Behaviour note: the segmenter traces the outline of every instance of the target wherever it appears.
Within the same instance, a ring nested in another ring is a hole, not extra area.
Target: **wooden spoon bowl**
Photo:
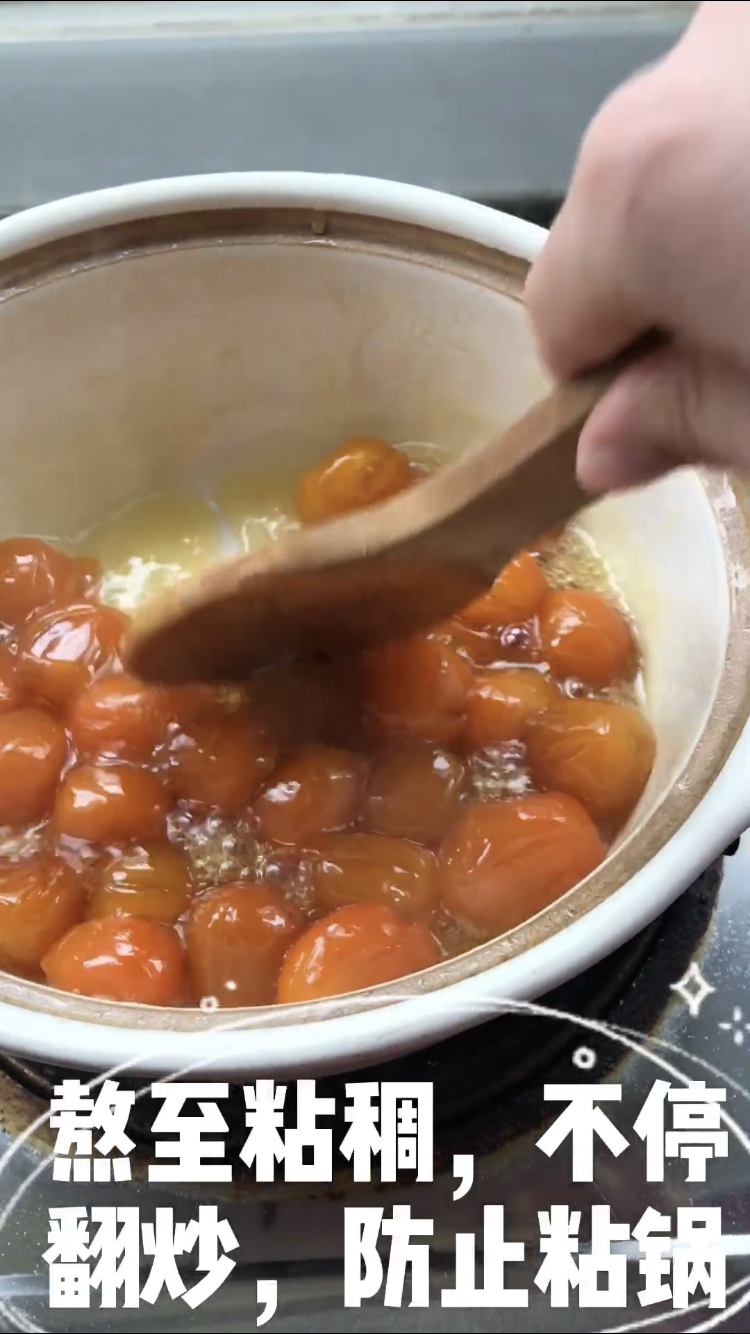
[[[424,630],[450,617],[489,587],[504,564],[548,528],[568,522],[588,500],[576,479],[576,447],[583,423],[623,366],[644,353],[641,346],[605,369],[557,386],[498,437],[385,503],[290,535],[264,551],[222,561],[146,605],[136,618],[126,646],[126,666],[146,681],[168,683],[240,681],[262,665],[290,655],[348,652]]]

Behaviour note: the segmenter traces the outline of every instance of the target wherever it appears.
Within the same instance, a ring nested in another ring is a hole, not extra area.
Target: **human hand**
[[[599,493],[644,482],[681,463],[709,463],[750,468],[750,2],[715,0],[703,4],[682,40],[664,60],[620,88],[598,113],[585,136],[568,197],[527,282],[526,299],[541,353],[555,375],[569,376],[605,360],[654,327],[665,333],[671,344],[621,375],[593,412],[579,440],[579,479],[590,492]]]

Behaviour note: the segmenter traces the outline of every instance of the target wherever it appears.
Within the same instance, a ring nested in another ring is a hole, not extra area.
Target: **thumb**
[[[582,432],[578,449],[578,473],[582,486],[594,495],[648,482],[682,464],[702,464],[750,468],[750,371],[704,354],[682,349],[660,351],[624,372],[596,407]]]

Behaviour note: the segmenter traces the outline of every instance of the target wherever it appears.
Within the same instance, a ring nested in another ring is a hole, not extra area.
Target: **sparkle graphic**
[[[715,988],[708,983],[703,976],[699,966],[696,962],[692,962],[684,976],[676,984],[671,984],[670,989],[680,995],[685,1002],[691,1016],[696,1018],[699,1014],[701,1007],[707,997],[715,992]]]
[[[220,1008],[218,999],[214,996],[204,996],[200,998],[199,1007],[202,1011],[213,1012],[217,1011]]]
[[[590,1071],[596,1066],[597,1060],[596,1054],[591,1048],[584,1046],[579,1046],[574,1052],[572,1058],[573,1064],[579,1069],[583,1071]]]
[[[747,1032],[750,1032],[750,1022],[745,1022],[743,1012],[741,1008],[737,1006],[733,1009],[731,1021],[724,1021],[719,1023],[718,1026],[722,1031],[733,1033],[733,1041],[735,1045],[740,1046],[744,1045]]]

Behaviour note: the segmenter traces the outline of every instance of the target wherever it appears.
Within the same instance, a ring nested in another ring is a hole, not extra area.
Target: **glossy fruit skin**
[[[65,731],[61,723],[39,708],[25,708],[0,715],[0,825],[20,826],[38,820],[50,810],[62,769],[69,754]]]
[[[115,916],[135,916],[171,924],[177,921],[189,906],[194,890],[188,857],[178,848],[166,842],[120,850],[96,870],[94,883],[89,899],[87,917],[92,918]]]
[[[508,563],[488,592],[448,622],[409,640],[327,662],[285,662],[231,691],[200,686],[156,690],[122,672],[121,645],[128,617],[96,601],[99,566],[29,538],[0,542],[0,817],[14,848],[30,846],[25,826],[52,818],[31,836],[52,850],[0,865],[0,968],[81,994],[140,1004],[183,1005],[211,995],[224,1007],[305,1001],[385,983],[432,965],[457,946],[456,924],[476,941],[509,930],[537,914],[602,862],[607,842],[631,814],[649,778],[656,753],[653,732],[636,708],[587,697],[633,677],[638,664],[636,642],[626,616],[599,595],[575,589],[551,590],[541,563],[551,547],[546,538]],[[318,523],[386,499],[418,481],[407,456],[378,440],[351,440],[301,479],[299,494],[302,522]],[[187,853],[171,841],[211,813],[253,830],[267,850],[268,885],[240,881],[207,891],[196,887]],[[469,775],[484,776],[507,756],[540,791],[491,804],[469,799]],[[304,912],[326,914],[311,926],[285,886],[305,890]]]
[[[466,748],[475,750],[495,746],[507,741],[524,739],[531,719],[541,714],[554,703],[559,694],[555,686],[540,672],[534,670],[508,669],[477,674],[467,699],[464,741]]]
[[[144,685],[127,673],[96,679],[73,701],[68,724],[74,746],[80,754],[95,756],[109,755],[132,761],[147,761],[157,746],[166,741],[172,714],[171,703],[168,692]]]
[[[69,771],[57,791],[53,813],[53,825],[57,834],[89,843],[109,845],[163,838],[166,832],[166,818],[173,804],[169,793],[157,776],[146,769],[125,765],[83,764]]]
[[[289,950],[279,975],[277,999],[280,1004],[291,1004],[335,996],[386,983],[433,966],[439,958],[436,944],[426,926],[420,922],[407,923],[388,907],[373,903],[359,903],[344,907],[310,926]]]
[[[30,615],[47,606],[76,599],[86,594],[98,572],[95,566],[82,564],[38,539],[30,538],[11,538],[0,541],[0,622],[17,627]]]
[[[429,639],[435,639],[443,643],[463,657],[473,666],[478,667],[487,666],[502,657],[502,649],[497,635],[494,631],[482,629],[472,626],[455,616],[431,629],[428,634]]]
[[[459,757],[440,747],[417,744],[406,744],[392,747],[375,759],[363,812],[363,823],[368,832],[394,838],[404,838],[426,846],[436,843],[458,814],[467,779],[466,766]]]
[[[355,817],[364,791],[367,769],[364,758],[344,749],[314,745],[299,749],[276,769],[270,781],[255,803],[254,814],[260,836],[267,841],[281,845],[304,846],[319,835],[345,829]]]
[[[491,589],[462,610],[461,619],[471,626],[475,626],[481,629],[499,629],[505,626],[525,622],[535,615],[541,605],[549,586],[543,572],[534,557],[528,552],[521,552],[503,568]]]
[[[202,808],[216,810],[226,815],[237,815],[250,803],[260,786],[273,770],[278,754],[278,745],[251,714],[241,709],[226,715],[198,721],[185,729],[173,742],[170,785],[177,796]]]
[[[0,959],[3,965],[16,970],[36,972],[44,954],[52,947],[56,940],[83,918],[86,904],[85,886],[78,874],[59,859],[49,854],[42,854],[27,862],[0,868]]]
[[[594,819],[605,824],[623,821],[632,812],[647,784],[656,754],[655,736],[646,718],[634,707],[614,702],[589,699],[561,699],[553,708],[530,724],[527,745],[528,760],[536,783],[542,787],[568,793],[582,803]]]
[[[183,730],[199,720],[215,719],[217,711],[216,689],[210,685],[198,684],[167,687],[164,691],[170,714],[170,721]]]
[[[423,740],[449,746],[460,736],[463,729],[465,701],[474,678],[469,663],[452,648],[438,640],[422,636],[390,644],[367,651],[362,657],[363,696],[370,721],[370,736],[379,741],[397,739]]]
[[[17,658],[15,652],[7,645],[0,645],[0,714],[14,711],[23,706],[24,700],[24,693],[19,679]]]
[[[297,492],[296,507],[298,516],[303,523],[314,524],[384,501],[411,485],[414,479],[408,458],[398,450],[378,439],[361,438],[350,440],[301,477]]]
[[[109,607],[78,603],[62,608],[55,608],[30,619],[19,636],[19,677],[24,691],[60,709],[67,709],[72,701],[98,673],[116,664],[127,618],[123,613]]]
[[[188,988],[185,953],[178,935],[171,927],[136,917],[107,917],[78,924],[65,934],[42,958],[41,965],[49,984],[59,990],[102,1000],[159,1006],[180,1006],[186,1003]]]
[[[312,858],[312,880],[316,904],[321,911],[330,911],[344,905],[363,901],[384,904],[408,919],[429,916],[436,906],[437,888],[437,865],[433,853],[404,839],[389,838],[363,833],[322,835],[316,842]]]
[[[361,731],[361,713],[357,697],[355,673],[352,663],[330,663],[290,662],[277,665],[254,676],[248,687],[250,707],[283,748],[294,748],[314,744],[348,748],[358,739]]]
[[[572,589],[551,592],[542,605],[539,615],[539,629],[542,653],[557,679],[574,678],[589,686],[602,688],[632,675],[636,661],[635,641],[628,622],[620,611],[593,592]]]
[[[196,902],[187,921],[186,940],[194,998],[213,997],[223,1006],[232,1007],[265,1005],[274,1003],[279,972],[286,953],[304,929],[304,920],[297,908],[270,886],[245,882],[238,882],[205,895]]]
[[[442,905],[459,921],[486,937],[503,933],[541,911],[595,869],[605,857],[605,846],[585,809],[571,797],[561,794],[534,794],[497,804],[475,803],[465,811],[443,841],[439,855],[439,877]]]

